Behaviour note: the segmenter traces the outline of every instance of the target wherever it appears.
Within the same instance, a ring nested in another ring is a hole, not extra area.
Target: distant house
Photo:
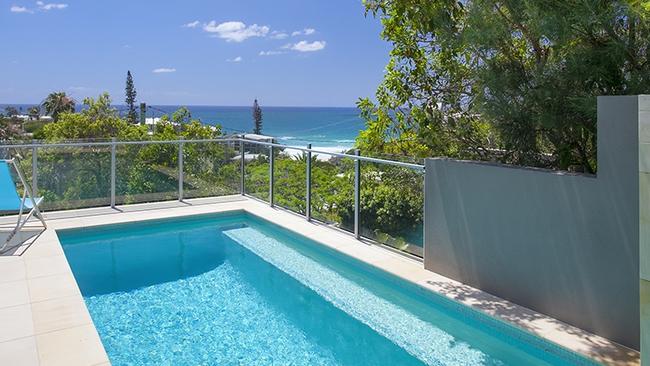
[[[29,121],[33,121],[50,122],[54,121],[53,117],[49,116],[41,116],[35,117],[31,115],[24,115],[20,114],[22,115],[16,115],[12,117],[16,119],[24,122]]]
[[[159,117],[155,117],[153,118],[145,118],[145,124],[148,128],[148,134],[151,135],[153,134],[154,127],[158,124],[163,120]],[[170,123],[175,126],[178,126],[178,123],[167,120],[167,123]],[[209,126],[211,130],[215,131],[218,128],[215,126]]]
[[[252,134],[242,134],[238,136],[240,137],[249,140],[261,142],[275,143],[275,138],[271,136],[255,134],[250,133]]]
[[[245,160],[249,160],[256,159],[260,156],[268,156],[269,148],[265,145],[249,143],[251,144],[244,143],[245,153]],[[238,136],[241,138],[252,141],[258,142],[275,143],[275,138],[271,136],[262,135],[256,134],[242,134]]]
[[[250,143],[248,144],[244,143],[244,160],[247,161],[253,160],[263,156],[268,158],[268,147],[263,145],[256,144]],[[225,135],[224,138],[241,138],[253,141],[261,142],[276,143],[274,136],[270,136],[254,134],[233,134],[231,135]],[[240,142],[231,141],[227,144],[232,148],[238,148]],[[232,158],[233,161],[240,159],[239,155]]]
[[[150,126],[154,126],[160,123],[161,119],[162,118],[156,117],[154,118],[145,118],[145,125]]]

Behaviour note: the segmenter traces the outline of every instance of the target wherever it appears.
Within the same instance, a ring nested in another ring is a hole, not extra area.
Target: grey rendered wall
[[[638,130],[641,118],[648,118],[638,112],[650,105],[648,96],[621,96],[598,98],[598,176],[589,176],[444,159],[428,159],[426,163],[425,208],[425,268],[439,273],[636,349],[639,345],[639,210]]]

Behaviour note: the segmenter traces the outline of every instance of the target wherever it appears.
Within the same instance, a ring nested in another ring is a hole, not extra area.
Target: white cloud
[[[236,62],[240,62],[244,59],[240,56],[238,56],[232,59],[228,59],[225,61],[229,62],[233,62],[238,63]]]
[[[14,13],[31,13],[32,11],[27,8],[26,7],[13,5],[13,6],[10,7],[10,11]]]
[[[291,36],[309,35],[315,34],[316,30],[312,28],[305,28],[302,30],[292,32]]]
[[[61,10],[67,8],[69,4],[61,3],[46,3],[42,1],[36,1],[36,8],[31,9],[24,6],[18,6],[14,5],[10,7],[10,11],[16,13],[34,13],[35,10],[40,11]]]
[[[157,68],[151,71],[154,73],[171,73],[176,72],[176,69],[174,68],[166,68],[162,67],[164,68]]]
[[[319,51],[325,48],[327,42],[321,41],[308,42],[304,40],[294,44],[287,44],[281,48],[289,49],[300,52],[312,52]]]
[[[270,30],[268,26],[260,26],[256,24],[248,26],[245,23],[237,21],[230,21],[218,24],[214,20],[203,25],[203,30],[209,33],[213,33],[216,37],[224,39],[229,42],[241,42],[252,37],[263,37],[267,35]]]
[[[284,39],[288,37],[289,36],[286,32],[278,31],[274,31],[272,32],[271,33],[270,38],[275,39]]]
[[[57,9],[59,10],[64,9],[68,7],[68,4],[62,3],[45,3],[42,1],[37,1],[36,3],[38,7],[39,10],[46,11]]]
[[[190,22],[183,25],[182,27],[187,28],[196,28],[200,23],[200,21],[196,20],[197,21]]]
[[[259,52],[259,56],[269,56],[282,54],[285,52],[280,51],[276,51],[270,50],[268,51],[261,51]]]

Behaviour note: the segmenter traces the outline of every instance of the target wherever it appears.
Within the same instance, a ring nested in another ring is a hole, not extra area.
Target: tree
[[[126,85],[125,92],[126,96],[125,101],[128,107],[128,111],[127,118],[128,122],[134,124],[137,122],[136,103],[136,99],[137,93],[134,84],[132,76],[130,72],[131,71],[127,71]]]
[[[62,113],[59,117],[58,122],[44,125],[44,134],[46,139],[51,141],[77,139],[107,139],[112,137],[116,137],[123,140],[138,140],[146,138],[148,129],[144,126],[135,126],[130,124],[125,120],[119,117],[117,110],[111,106],[111,99],[108,93],[103,93],[97,99],[89,97],[84,99],[83,103],[85,107],[80,113]]]
[[[83,104],[87,107],[80,114],[94,122],[100,122],[106,120],[119,118],[118,111],[112,105],[112,100],[110,96],[106,91],[96,98],[88,97],[83,100]]]
[[[70,113],[75,111],[75,101],[71,97],[67,96],[65,92],[54,92],[49,94],[45,100],[43,101],[42,106],[46,114],[50,115],[56,122],[60,114],[68,112]]]
[[[40,116],[40,107],[38,106],[33,106],[29,108],[28,113],[30,119],[38,119]]]
[[[601,95],[640,94],[650,92],[650,24],[646,2],[627,0],[593,2],[524,0],[518,1],[478,0],[472,1],[422,0],[365,0],[367,12],[382,18],[382,37],[394,45],[384,79],[377,91],[377,104],[365,98],[358,103],[368,127],[359,137],[359,145],[365,149],[391,153],[406,152],[419,155],[445,155],[464,158],[495,159],[508,163],[596,172],[596,96]]]
[[[191,122],[192,120],[191,113],[187,107],[183,106],[178,109],[172,113],[171,119],[173,123],[180,125],[187,124]]]
[[[15,107],[11,106],[7,106],[6,108],[5,106],[5,113],[7,117],[13,117],[18,115],[19,113],[17,109]]]
[[[252,110],[254,125],[253,133],[256,134],[262,134],[262,123],[263,117],[262,110],[258,103],[257,99],[255,99],[254,102]]]

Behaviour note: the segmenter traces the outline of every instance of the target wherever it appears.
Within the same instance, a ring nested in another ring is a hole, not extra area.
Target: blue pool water
[[[576,355],[392,276],[248,214],[237,212],[227,214],[211,215],[82,229],[59,231],[60,240],[106,350],[114,365],[562,365],[590,363]]]

